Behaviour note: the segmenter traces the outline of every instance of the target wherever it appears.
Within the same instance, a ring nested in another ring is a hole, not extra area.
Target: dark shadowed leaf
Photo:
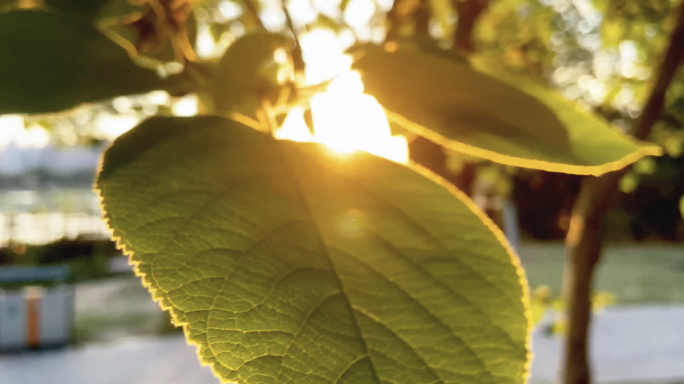
[[[125,50],[79,18],[56,12],[18,10],[0,14],[0,51],[2,55],[0,62],[0,113],[44,113],[62,111],[86,102],[98,101],[122,95],[138,94],[160,89],[172,90],[182,86],[183,81],[176,77],[161,79],[154,71],[136,65]]]
[[[172,312],[175,323],[183,324],[190,341],[198,345],[200,358],[223,380],[243,384],[274,383],[470,383],[523,384],[526,370],[528,325],[525,315],[526,287],[518,262],[500,231],[459,191],[421,168],[412,169],[362,152],[341,155],[322,145],[279,141],[230,120],[214,117],[150,119],[119,138],[106,153],[97,183],[110,228],[157,301]]]
[[[44,5],[50,10],[73,14],[84,18],[85,19],[92,20],[96,18],[102,10],[110,1],[104,0],[99,0],[95,1],[91,0],[71,0],[67,1],[59,0],[44,0]],[[118,1],[118,3],[127,4],[131,4],[127,1]]]
[[[43,0],[41,1],[34,1],[36,5],[47,10],[52,11],[70,14],[79,17],[92,24],[96,24],[105,21],[110,22],[116,19],[128,16],[135,12],[143,12],[150,8],[147,2],[125,0]]]

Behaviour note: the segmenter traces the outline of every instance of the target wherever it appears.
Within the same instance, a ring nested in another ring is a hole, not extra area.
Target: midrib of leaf
[[[344,285],[338,273],[333,260],[329,253],[328,246],[323,237],[317,223],[314,219],[309,200],[292,166],[291,161],[282,151],[281,147],[279,147],[280,152],[280,156],[284,161],[290,174],[290,178],[295,184],[299,193],[303,198],[303,204],[306,208],[306,213],[313,224],[317,229],[318,238],[322,245],[329,263],[345,301],[347,308],[350,312],[354,320],[354,324],[362,342],[366,355],[371,363],[373,369],[372,373],[378,384],[382,383],[378,376],[376,368],[372,358],[364,335],[359,325],[356,313],[350,301]],[[296,339],[296,335],[290,343],[283,356],[283,360]],[[340,374],[336,382],[340,379],[353,364],[352,363]],[[282,360],[281,362],[281,368],[276,378],[276,384],[280,381],[280,375],[282,372]],[[303,323],[301,329],[303,329],[305,323]]]

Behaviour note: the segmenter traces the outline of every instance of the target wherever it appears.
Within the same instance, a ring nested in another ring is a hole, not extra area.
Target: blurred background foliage
[[[514,1],[491,1],[488,12],[484,13],[477,28],[478,52],[492,62],[503,64],[510,70],[557,89],[567,98],[576,102],[579,107],[602,116],[619,128],[629,133],[648,95],[652,74],[666,46],[668,37],[674,26],[674,10],[680,2],[672,0],[619,1],[611,0],[576,1],[553,0],[518,0]],[[664,148],[668,156],[643,159],[620,182],[621,191],[608,218],[608,238],[614,240],[658,240],[679,241],[684,240],[684,229],[677,206],[684,189],[684,161],[681,157],[684,139],[683,119],[684,93],[684,74],[680,70],[668,93],[665,110],[650,139]],[[570,210],[579,187],[579,177],[525,170],[508,179],[513,184],[511,197],[518,205],[523,232],[538,239],[562,239],[568,227]]]
[[[382,42],[389,27],[388,12],[406,16],[428,6],[427,31],[442,47],[457,46],[462,53],[472,55],[536,82],[556,89],[589,113],[599,114],[624,131],[629,132],[647,97],[652,74],[674,25],[672,10],[680,3],[676,0],[404,0],[394,9],[392,0],[291,0],[286,2],[299,35],[315,29],[330,29],[347,47],[356,42]],[[138,62],[163,74],[183,73],[193,75],[174,55],[174,43],[197,59],[192,70],[208,70],[204,64],[217,59],[230,44],[246,33],[264,28],[270,31],[286,31],[286,21],[280,0],[185,0],[163,1],[131,0],[1,0],[0,10],[40,7],[77,15],[92,23],[122,46],[135,53]],[[667,156],[643,159],[620,182],[621,193],[608,220],[609,238],[616,240],[643,239],[684,240],[684,226],[679,206],[684,190],[684,74],[680,71],[669,92],[663,117],[654,129],[651,139],[665,149]],[[442,149],[418,137],[411,144],[412,157],[451,180],[471,195],[494,196],[513,200],[518,206],[524,235],[538,239],[561,239],[569,223],[569,211],[578,189],[578,177],[531,170],[520,171]],[[191,88],[174,95],[160,92],[130,97],[122,97],[99,104],[81,106],[62,114],[26,116],[26,127],[45,128],[53,142],[64,145],[97,144],[110,140],[136,124],[141,119],[154,114],[192,115],[202,108]],[[415,35],[419,24],[400,17],[396,32],[400,37]],[[169,24],[184,26],[188,40],[171,39]],[[168,6],[169,21],[158,21],[155,7]]]
[[[530,80],[556,89],[589,113],[596,113],[611,121],[620,129],[629,132],[647,96],[653,71],[667,42],[667,37],[673,26],[673,11],[679,0],[616,1],[612,0],[409,0],[399,1],[395,11],[392,0],[291,0],[286,3],[298,34],[320,28],[329,30],[348,46],[356,42],[382,42],[388,29],[388,12],[406,16],[428,7],[427,32],[442,47],[457,46],[462,53],[495,64]],[[201,72],[241,35],[262,28],[272,31],[286,31],[286,21],[281,2],[273,0],[191,0],[157,1],[138,0],[72,1],[46,0],[1,0],[0,11],[16,8],[44,8],[77,15],[95,25],[108,36],[135,54],[137,62],[165,74],[181,73],[192,76],[188,66],[184,69],[173,48],[174,44],[197,59],[192,68]],[[616,240],[660,239],[670,241],[684,241],[684,225],[679,207],[684,190],[684,75],[680,71],[668,95],[665,110],[650,139],[665,148],[667,156],[643,159],[620,182],[621,193],[609,218],[609,236]],[[492,196],[513,200],[518,206],[524,235],[538,239],[561,239],[569,223],[569,211],[578,188],[578,177],[501,166],[449,151],[444,152],[419,137],[411,145],[412,157],[453,181],[471,195]],[[162,92],[130,97],[121,97],[99,104],[81,106],[60,114],[26,116],[26,127],[46,130],[53,142],[64,145],[97,144],[110,140],[131,127],[141,119],[154,114],[191,115],[203,107],[191,88],[172,95]],[[419,26],[404,16],[395,30],[399,37],[415,35]],[[183,25],[187,32],[185,41],[171,38],[169,25]],[[168,20],[158,21],[155,7],[168,7]]]

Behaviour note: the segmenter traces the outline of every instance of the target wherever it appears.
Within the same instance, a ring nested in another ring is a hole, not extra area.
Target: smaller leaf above
[[[122,95],[138,94],[156,90],[178,90],[186,85],[181,77],[160,78],[155,71],[135,65],[127,51],[78,17],[61,13],[36,10],[17,10],[0,14],[0,51],[2,55],[0,62],[0,113],[51,113],[72,108],[82,103],[100,101]]]
[[[448,55],[439,55],[425,49],[398,48],[389,44],[387,50],[380,46],[364,45],[351,50],[357,59],[352,67],[361,73],[366,92],[374,96],[387,111],[389,119],[447,148],[503,164],[563,173],[598,175],[624,167],[644,156],[661,154],[660,148],[654,145],[633,140],[592,115],[580,111],[550,90],[497,73],[476,62],[471,63],[477,70],[473,69],[460,60],[450,59]]]
[[[262,32],[244,36],[232,44],[226,51],[220,61],[215,72],[212,90],[215,111],[221,115],[228,115],[232,112],[239,112],[251,117],[254,113],[263,94],[271,91],[278,84],[278,71],[283,63],[276,62],[274,55],[280,48],[285,55],[281,60],[286,62],[292,42],[282,35]]]

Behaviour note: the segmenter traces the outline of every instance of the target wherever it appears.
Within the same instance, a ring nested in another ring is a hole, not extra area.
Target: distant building
[[[8,145],[0,149],[0,177],[17,176],[36,170],[42,170],[60,176],[65,176],[84,172],[93,171],[97,168],[100,157],[105,148],[105,145],[88,147],[82,146],[58,147],[51,145],[40,148],[22,148],[10,142]]]

